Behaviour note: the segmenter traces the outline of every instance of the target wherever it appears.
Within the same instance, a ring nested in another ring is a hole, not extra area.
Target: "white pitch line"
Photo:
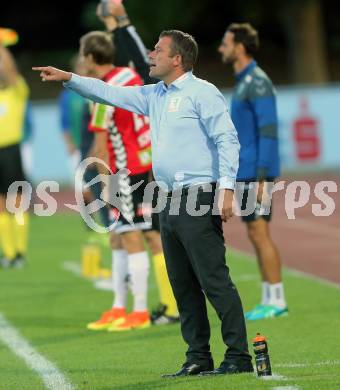
[[[291,363],[275,364],[275,367],[280,368],[303,368],[310,367],[329,366],[338,366],[340,365],[340,361],[323,361],[325,362],[306,363]]]
[[[81,268],[78,262],[74,261],[68,261],[62,263],[62,268],[72,273],[77,276],[81,276]]]
[[[271,376],[264,376],[259,378],[265,381],[285,381],[289,380],[289,378],[285,376],[276,374],[272,374]],[[275,386],[271,389],[274,390],[299,390],[299,387],[295,385],[286,385],[284,386]]]
[[[113,290],[112,283],[112,279],[98,279],[86,278],[84,279],[88,279],[93,282],[94,288],[98,290],[109,291],[113,292],[111,291]],[[78,262],[72,261],[62,262],[62,268],[67,271],[71,272],[73,274],[78,277],[82,277],[82,272],[81,267]]]
[[[273,373],[272,375],[268,376],[262,376],[258,378],[265,381],[285,381],[289,379],[285,376],[276,374]]]
[[[111,277],[110,279],[106,279],[98,280],[94,282],[94,287],[99,290],[106,291],[114,292],[113,291],[113,283]]]
[[[288,377],[281,375],[273,373],[271,376],[263,376],[258,378],[262,380],[265,381],[288,381],[289,379]],[[272,387],[272,390],[298,390],[299,388],[298,386],[294,385],[287,385],[283,386],[276,386]]]
[[[27,366],[37,373],[45,385],[47,389],[54,390],[73,390],[75,388],[66,378],[53,363],[46,359],[33,348],[6,319],[3,314],[0,313],[0,341],[9,348],[12,352],[23,360]]]
[[[246,282],[256,280],[258,280],[258,275],[255,273],[251,274],[244,274],[233,277],[233,281],[238,282]]]
[[[317,282],[317,283],[325,285],[336,289],[340,289],[340,284],[335,283],[330,281],[302,271],[296,270],[291,268],[287,268],[285,267],[290,275],[291,275],[298,278],[302,278]]]

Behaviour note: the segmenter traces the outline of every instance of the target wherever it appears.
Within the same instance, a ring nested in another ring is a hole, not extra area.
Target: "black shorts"
[[[16,181],[25,181],[26,179],[23,171],[22,162],[19,144],[14,144],[9,146],[0,148],[0,194],[6,196],[8,192],[8,189],[11,184]]]
[[[159,215],[151,213],[153,202],[147,202],[145,196],[145,189],[150,180],[150,176],[148,172],[143,174],[124,176],[120,176],[113,186],[117,187],[110,190],[117,193],[117,207],[112,206],[110,214],[112,221],[118,220],[113,231],[118,234],[126,232],[136,231],[140,230],[145,231],[155,230],[159,231]],[[140,182],[142,182],[131,194],[130,188]]]
[[[257,200],[257,184],[256,179],[252,179],[254,180],[249,180],[237,182],[236,185],[235,195],[240,208],[242,221],[248,223],[256,220],[262,217],[265,221],[270,222],[272,215],[272,198],[270,204],[263,207]],[[266,180],[267,183],[274,183],[274,179],[268,177]]]

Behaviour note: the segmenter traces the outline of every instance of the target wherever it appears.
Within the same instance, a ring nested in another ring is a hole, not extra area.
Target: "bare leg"
[[[134,231],[130,232],[122,233],[121,236],[122,244],[124,248],[127,252],[128,254],[132,254],[136,253],[143,252],[145,251],[145,247],[143,239],[143,235],[141,231]]]
[[[162,252],[163,250],[161,242],[160,233],[156,231],[152,230],[153,231],[146,231],[144,232],[144,236],[146,240],[152,255],[156,255]]]
[[[271,284],[280,283],[281,281],[281,262],[280,258],[279,253],[275,245],[270,236],[268,222],[261,218],[257,220],[247,223],[248,236],[253,244],[257,254],[259,266],[263,281],[265,281]]]

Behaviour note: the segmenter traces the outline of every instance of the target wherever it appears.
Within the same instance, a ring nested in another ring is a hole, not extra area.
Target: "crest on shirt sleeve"
[[[168,112],[175,112],[179,111],[180,101],[181,103],[182,97],[173,97],[172,99],[171,97],[168,108]]]
[[[267,91],[266,82],[264,79],[254,79],[255,85],[255,89],[258,95],[264,95],[266,92]]]

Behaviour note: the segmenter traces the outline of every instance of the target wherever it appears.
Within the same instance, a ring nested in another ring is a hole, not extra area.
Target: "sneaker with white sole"
[[[262,304],[257,304],[254,308],[249,311],[245,312],[244,315],[246,320],[247,320],[251,317],[258,311],[262,310],[262,309],[264,305]]]
[[[252,311],[245,313],[245,316],[246,320],[253,321],[271,318],[279,317],[288,315],[288,308],[287,306],[283,308],[273,305],[257,305]]]
[[[150,317],[152,325],[165,325],[169,324],[178,323],[180,320],[178,315],[176,316],[171,316],[167,314],[167,305],[160,303],[152,312]]]
[[[9,268],[11,265],[11,263],[13,260],[12,261],[7,258],[4,257],[0,259],[0,267],[3,268]]]
[[[19,254],[10,262],[10,267],[13,268],[20,269],[25,267],[27,263],[25,257]]]

